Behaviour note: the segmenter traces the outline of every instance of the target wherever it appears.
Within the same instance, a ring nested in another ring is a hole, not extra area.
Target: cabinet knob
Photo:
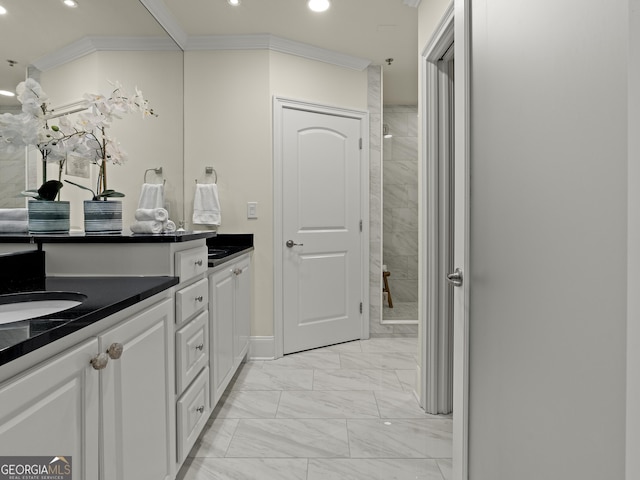
[[[90,359],[90,363],[92,367],[96,370],[100,370],[104,369],[107,365],[109,360],[109,356],[105,353],[100,353]]]
[[[196,299],[195,300],[198,302],[203,302],[203,296],[198,296],[194,298]]]
[[[200,344],[196,346],[195,349],[198,350],[202,351],[204,348],[204,344]]]
[[[235,268],[233,271],[233,273],[237,276],[241,274],[242,274],[242,269],[238,268]]]
[[[111,359],[116,360],[120,358],[123,352],[123,345],[120,343],[113,343],[108,347],[107,352],[108,355]]]
[[[203,260],[202,259],[198,259],[200,260],[195,261],[195,265],[200,266],[204,265],[203,264]]]
[[[201,407],[196,408],[196,411],[202,414],[204,411],[204,406],[199,406]]]

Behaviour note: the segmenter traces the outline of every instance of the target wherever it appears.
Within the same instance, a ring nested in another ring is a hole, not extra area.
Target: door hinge
[[[363,230],[363,222],[361,219],[359,222],[359,229],[361,233]]]
[[[362,315],[363,311],[363,304],[364,303],[360,302],[359,309],[359,310]]]
[[[363,148],[363,141],[361,137],[359,140],[359,149],[362,150]]]

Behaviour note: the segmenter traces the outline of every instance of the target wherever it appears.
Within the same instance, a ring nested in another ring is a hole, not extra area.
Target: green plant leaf
[[[93,190],[87,187],[76,183],[65,179],[64,181],[75,186],[88,191],[91,192],[92,196],[92,200],[98,200],[98,197]]]
[[[110,190],[106,190],[99,194],[99,197],[108,198],[118,198],[125,197],[125,194],[109,189]]]

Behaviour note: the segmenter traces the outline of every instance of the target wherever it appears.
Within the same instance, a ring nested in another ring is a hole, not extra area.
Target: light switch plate
[[[258,218],[257,213],[257,202],[248,202],[247,205],[247,218],[250,219],[256,219]]]

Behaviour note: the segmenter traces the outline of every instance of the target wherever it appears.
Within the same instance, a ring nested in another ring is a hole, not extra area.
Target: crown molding
[[[420,6],[421,0],[403,0],[403,3],[408,6],[416,8]],[[144,4],[144,1],[143,2]]]
[[[368,67],[371,61],[365,58],[357,57],[299,42],[268,34],[255,34],[251,35],[221,35],[189,36],[186,46],[185,51],[208,50],[269,50],[302,57],[312,60],[319,61],[343,67],[361,71]]]
[[[139,0],[149,12],[173,39],[177,43],[180,48],[184,50],[187,43],[188,38],[187,34],[178,23],[175,17],[166,6],[163,0]]]
[[[86,36],[50,54],[41,57],[32,63],[38,69],[42,71],[46,71],[98,51],[179,51],[179,47],[170,39],[166,37],[116,37],[94,36]]]

